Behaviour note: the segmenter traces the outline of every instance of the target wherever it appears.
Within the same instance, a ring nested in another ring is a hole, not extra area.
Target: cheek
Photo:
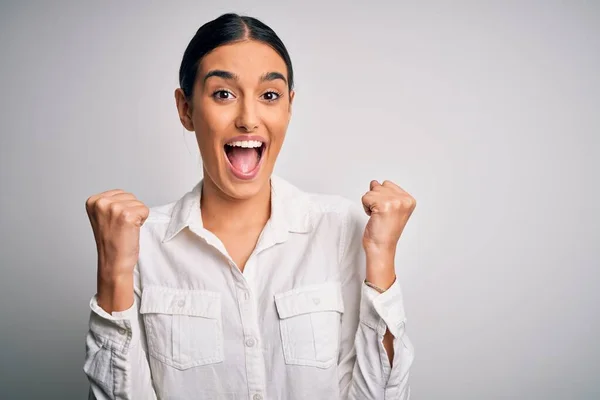
[[[196,135],[203,158],[208,158],[213,156],[212,154],[215,147],[221,148],[215,144],[221,143],[221,139],[231,125],[233,120],[230,111],[222,107],[217,107],[213,104],[205,103],[198,106],[193,116],[194,122],[196,129]]]
[[[280,144],[284,139],[289,121],[289,114],[287,111],[287,106],[285,107],[279,107],[276,109],[270,110],[270,112],[265,114],[264,122],[268,131],[272,134],[272,140],[276,141]]]
[[[197,112],[195,116],[203,130],[207,131],[210,136],[217,135],[229,127],[235,119],[235,110],[231,107],[224,107],[221,105],[215,104],[212,100],[208,99],[198,104]]]

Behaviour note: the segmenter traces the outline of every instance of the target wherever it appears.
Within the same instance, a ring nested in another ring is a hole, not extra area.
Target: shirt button
[[[320,303],[320,298],[313,298],[313,302],[315,305],[319,305]]]
[[[253,347],[255,344],[256,343],[254,339],[252,338],[250,338],[246,340],[246,346],[249,347]]]
[[[263,398],[261,394],[257,393],[258,394],[254,394],[253,399],[254,400],[262,400]]]
[[[183,300],[179,300],[177,304],[179,307],[183,307],[185,305],[185,301]]]
[[[118,330],[119,334],[123,335],[126,334],[126,330],[123,328],[119,328]]]
[[[243,294],[243,298],[246,300],[250,299],[249,298],[249,293],[248,291],[244,291]]]

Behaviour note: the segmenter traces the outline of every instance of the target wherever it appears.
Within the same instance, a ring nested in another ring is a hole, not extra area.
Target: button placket
[[[264,357],[261,349],[260,330],[257,321],[255,298],[251,291],[249,283],[252,279],[253,273],[257,266],[256,255],[252,254],[247,262],[243,274],[238,270],[231,268],[231,270],[234,280],[244,339],[243,344],[245,352],[246,364],[246,373],[249,391],[254,394],[250,399],[263,399],[261,392],[265,388],[264,365]]]

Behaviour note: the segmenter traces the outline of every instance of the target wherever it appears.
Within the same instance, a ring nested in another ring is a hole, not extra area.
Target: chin
[[[259,194],[264,189],[265,185],[269,185],[270,175],[265,169],[251,179],[241,179],[235,176],[229,169],[229,165],[222,165],[216,173],[216,174],[207,173],[205,168],[204,176],[212,180],[215,186],[226,196],[232,199],[240,200],[244,200],[252,198]],[[216,175],[217,179],[212,178]]]
[[[240,200],[243,200],[252,198],[259,194],[264,187],[265,184],[268,184],[268,178],[257,177],[251,181],[236,181],[228,179],[226,184],[224,186],[228,188],[226,194],[233,198]]]

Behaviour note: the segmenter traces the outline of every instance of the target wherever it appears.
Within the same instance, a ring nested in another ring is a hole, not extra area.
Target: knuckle
[[[403,208],[404,202],[403,204],[403,200],[399,198],[396,198],[390,202],[392,207],[396,209],[398,209]]]
[[[120,213],[119,217],[120,217],[122,221],[126,222],[130,222],[134,221],[136,217],[135,212],[129,209],[125,209]]]
[[[116,214],[121,214],[123,210],[123,206],[118,202],[110,202],[107,206],[111,214],[115,215]]]
[[[94,203],[94,196],[91,196],[86,199],[85,204],[86,209],[89,213],[93,207]]]
[[[109,208],[111,204],[111,202],[108,198],[104,197],[100,197],[95,203],[95,207],[101,211],[107,211]]]

